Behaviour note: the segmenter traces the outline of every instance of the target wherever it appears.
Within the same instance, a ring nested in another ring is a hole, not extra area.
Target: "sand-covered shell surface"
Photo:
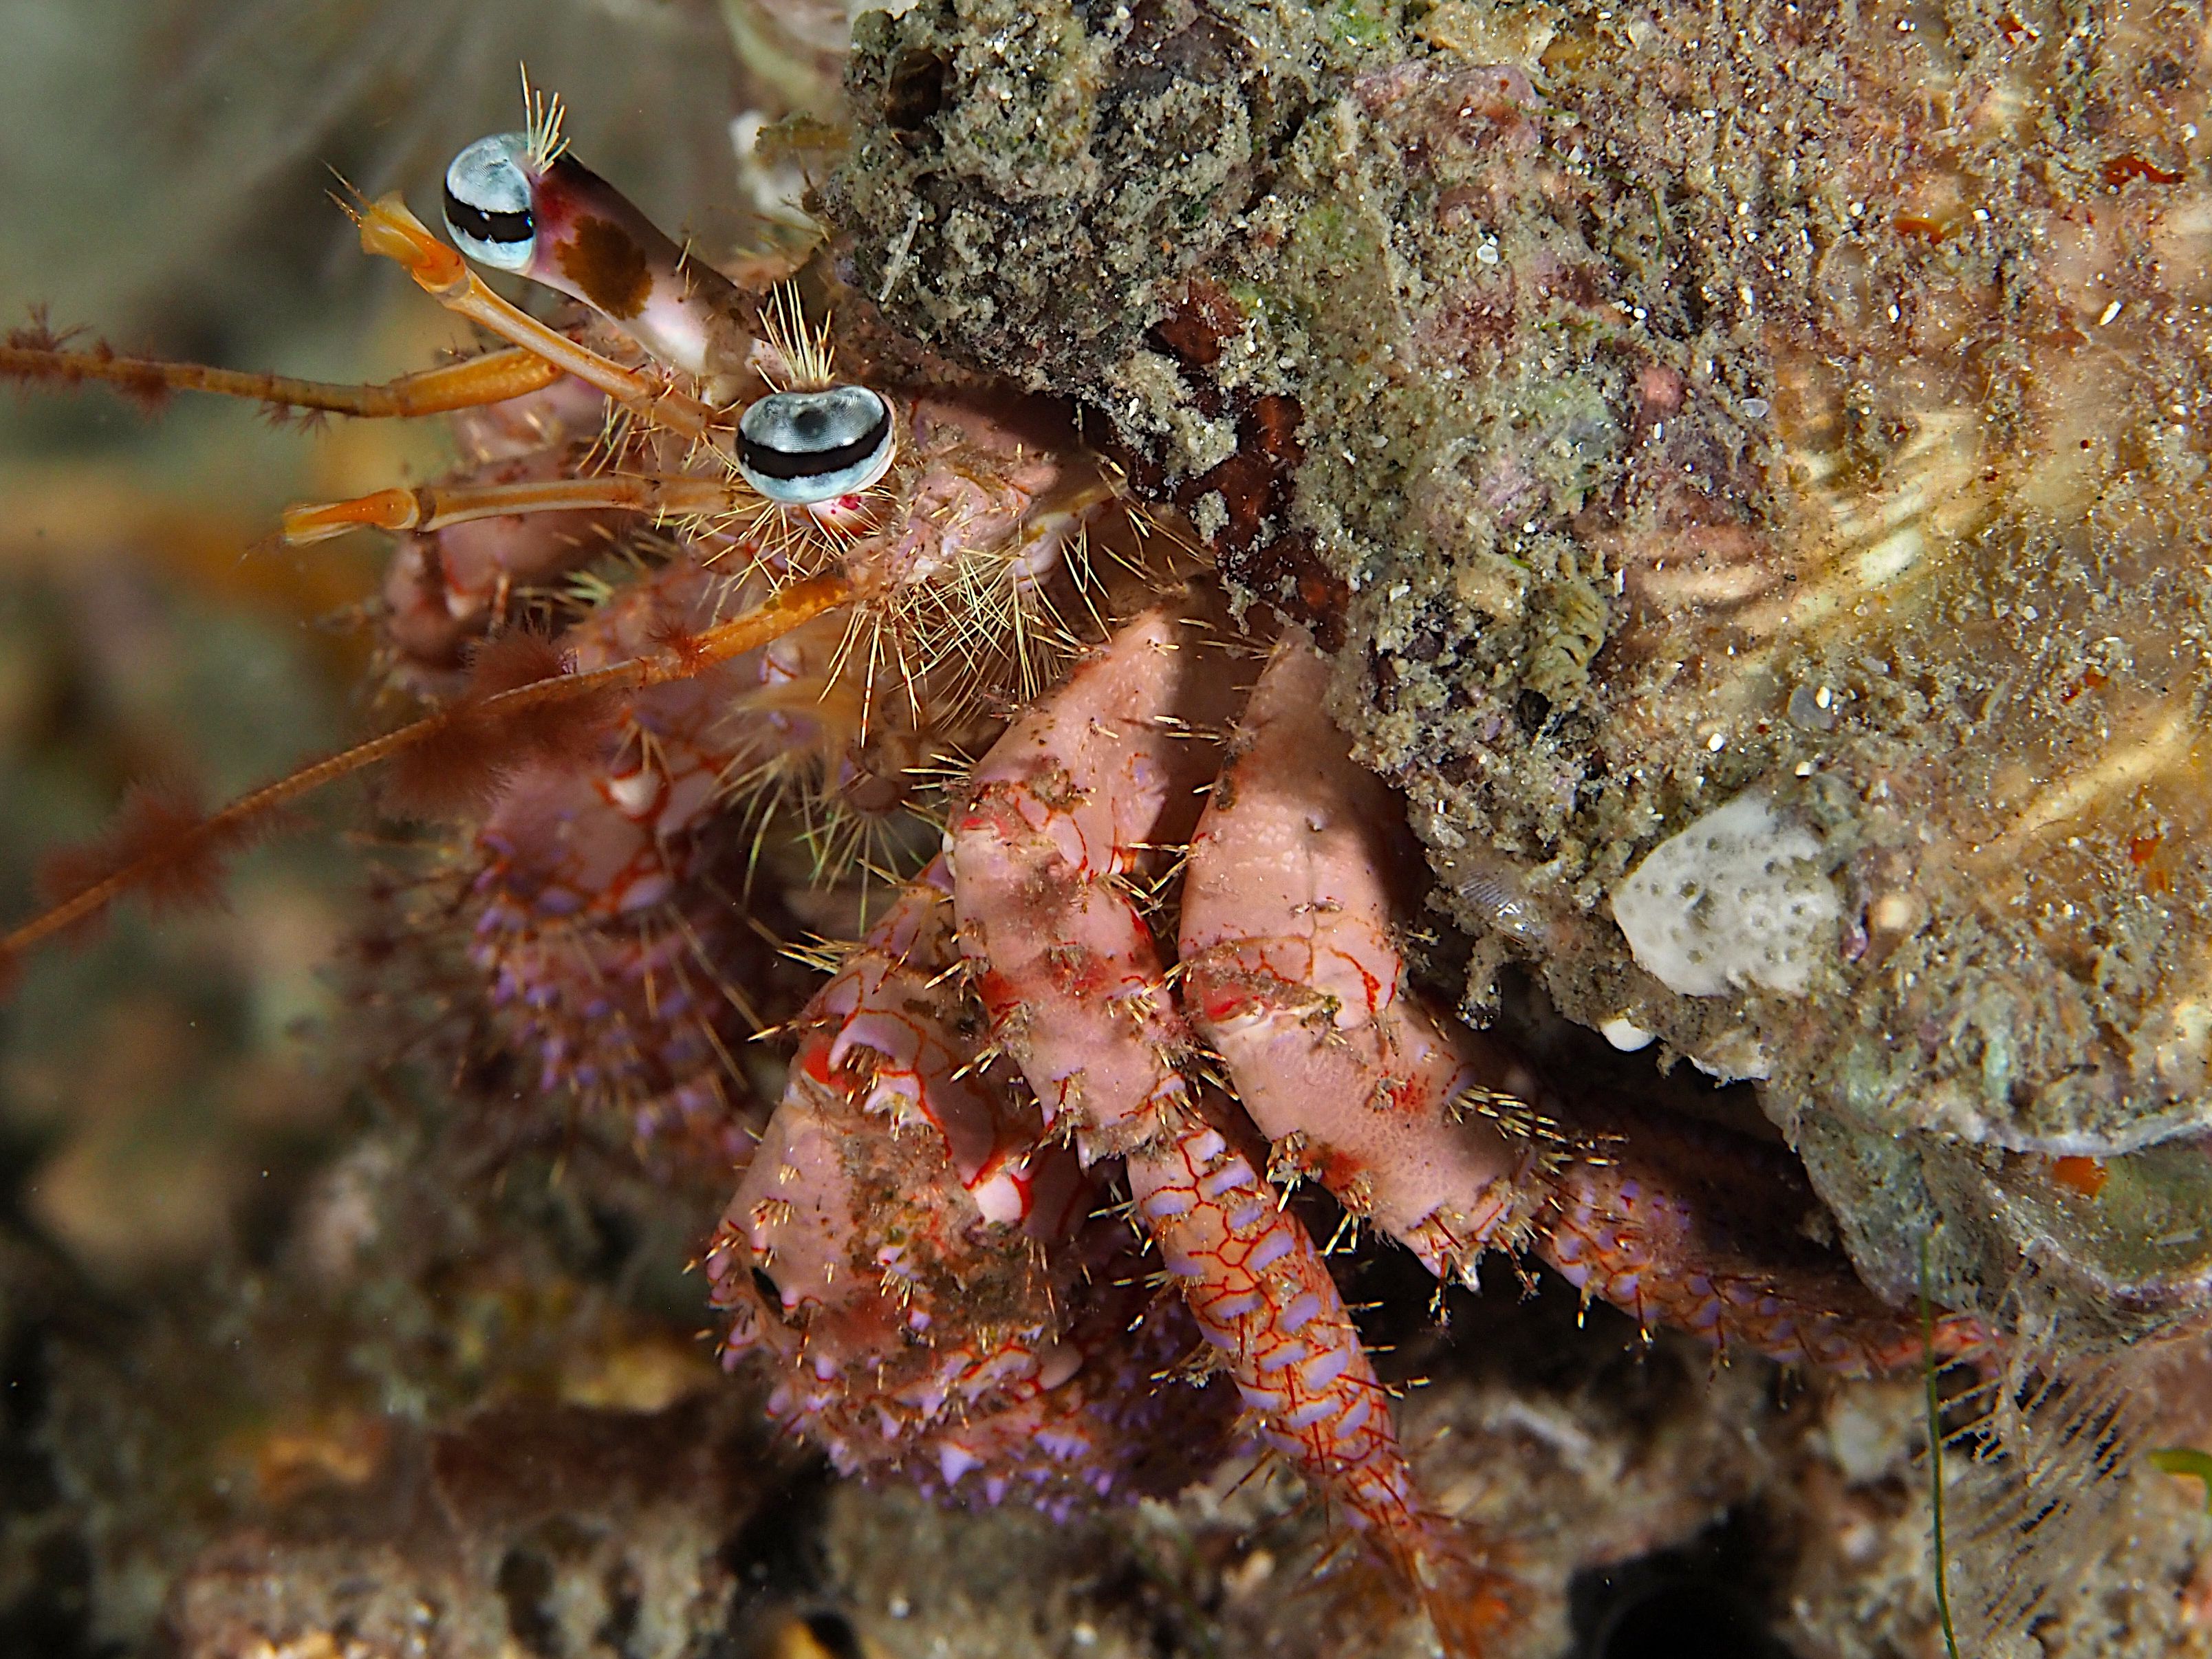
[[[1940,1299],[1992,1312],[2021,1296],[2089,1335],[2142,1329],[2201,1301],[2212,1271],[2212,927],[2205,832],[2212,275],[2212,46],[2197,8],[2039,5],[1261,4],[932,0],[856,33],[854,156],[825,191],[861,289],[938,348],[1079,400],[1109,420],[1140,483],[1185,504],[1240,593],[1304,617],[1336,650],[1335,707],[1372,765],[1406,789],[1455,921],[1479,934],[1468,1006],[1486,1012],[1498,967],[1517,957],[1575,1019],[1759,1087],[1878,1288],[1910,1295],[1926,1242]]]

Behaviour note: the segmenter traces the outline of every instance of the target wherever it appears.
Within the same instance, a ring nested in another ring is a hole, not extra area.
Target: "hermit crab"
[[[724,1355],[769,1364],[772,1412],[858,1472],[899,1471],[951,1497],[1068,1504],[1175,1487],[1242,1436],[1279,1451],[1402,1574],[1454,1651],[1474,1651],[1516,1600],[1499,1543],[1456,1526],[1417,1492],[1380,1384],[1322,1251],[1283,1192],[1310,1179],[1446,1281],[1531,1254],[1645,1324],[1677,1324],[1717,1345],[1860,1375],[1954,1358],[1987,1343],[1972,1320],[1920,1321],[1878,1301],[1806,1224],[1813,1196],[1780,1152],[1556,1079],[1428,1002],[1401,942],[1420,919],[1419,866],[1396,799],[1352,757],[1324,709],[1328,661],[1304,629],[1260,610],[1231,619],[1200,537],[1079,436],[1066,410],[951,368],[896,337],[823,255],[796,273],[723,275],[665,235],[565,149],[557,102],[456,156],[444,179],[447,247],[392,197],[355,210],[365,246],[513,346],[378,388],[324,387],[12,343],[4,366],[23,377],[199,386],[350,415],[463,410],[477,464],[452,482],[290,511],[295,543],[368,525],[398,535],[382,623],[387,672],[433,705],[426,717],[203,818],[142,807],[44,915],[0,942],[10,957],[131,889],[185,890],[273,807],[343,770],[387,761],[394,802],[471,823],[465,919],[484,994],[549,1095],[571,1091],[621,1114],[647,1156],[733,1170],[738,1191],[702,1260],[731,1324]],[[742,848],[781,809],[803,816],[836,876],[865,848],[898,880],[801,1011],[782,1101],[764,1111],[732,1052],[757,1034],[763,944],[745,925]],[[523,598],[623,544],[639,550],[551,635],[523,626]],[[497,298],[460,254],[580,301],[581,322],[556,329]]]

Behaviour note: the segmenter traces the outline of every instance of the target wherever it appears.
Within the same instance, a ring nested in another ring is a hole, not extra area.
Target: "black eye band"
[[[764,445],[739,433],[738,445],[738,457],[743,465],[767,478],[783,480],[804,478],[837,472],[857,465],[878,452],[889,433],[890,411],[884,405],[870,428],[858,440],[830,448],[796,451]]]
[[[445,216],[450,227],[458,233],[482,242],[495,244],[514,244],[529,241],[534,234],[533,215],[527,210],[514,211],[487,211],[458,198],[448,185],[444,192]]]

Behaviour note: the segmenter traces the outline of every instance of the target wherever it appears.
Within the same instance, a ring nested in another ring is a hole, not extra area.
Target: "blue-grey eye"
[[[807,506],[863,490],[883,477],[892,459],[894,442],[890,407],[882,397],[862,386],[840,385],[816,390],[781,392],[763,397],[747,408],[739,418],[737,452],[738,467],[748,483],[764,497],[786,505]]]
[[[447,228],[455,244],[468,257],[495,268],[515,271],[526,270],[532,259],[535,239],[532,182],[523,163],[530,153],[530,137],[521,132],[484,137],[462,149],[449,165],[445,179],[444,213]]]

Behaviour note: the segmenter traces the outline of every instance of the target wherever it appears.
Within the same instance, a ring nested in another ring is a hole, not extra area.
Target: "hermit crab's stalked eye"
[[[745,479],[764,497],[786,505],[808,506],[863,490],[881,478],[891,461],[894,444],[890,411],[884,399],[866,387],[839,384],[817,390],[779,392],[758,399],[745,410],[738,422],[738,465]]]
[[[483,137],[459,152],[447,171],[444,196],[444,221],[457,246],[470,258],[496,269],[525,271],[532,261],[536,238],[532,177],[526,167],[532,151],[530,134],[509,133]]]

